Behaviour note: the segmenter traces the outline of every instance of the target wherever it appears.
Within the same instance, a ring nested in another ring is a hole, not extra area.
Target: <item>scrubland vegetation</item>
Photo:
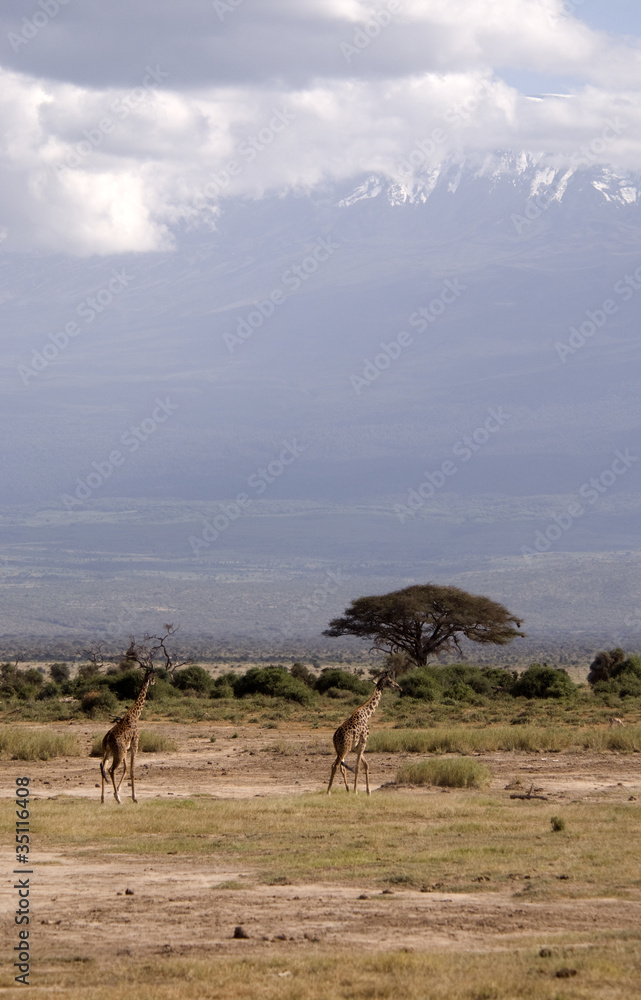
[[[565,671],[546,664],[532,664],[522,673],[503,668],[474,666],[463,663],[417,667],[400,677],[401,697],[385,697],[377,713],[377,723],[406,729],[467,727],[511,727],[504,732],[489,734],[487,744],[466,744],[461,730],[454,735],[456,745],[441,748],[462,751],[489,749],[550,749],[581,745],[594,749],[640,750],[639,733],[630,728],[607,735],[585,732],[581,738],[560,730],[602,725],[613,715],[624,716],[628,725],[638,720],[641,691],[641,657],[614,650],[597,654],[590,668],[589,684],[576,684]],[[275,665],[213,675],[202,666],[190,665],[172,672],[158,668],[156,684],[149,689],[144,717],[180,721],[278,722],[283,721],[331,725],[342,720],[373,691],[372,681],[361,670],[354,672],[336,667],[315,669],[298,662],[291,666]],[[81,665],[73,678],[66,663],[24,670],[8,662],[0,668],[0,712],[5,720],[49,721],[85,718],[105,720],[120,714],[137,697],[142,673],[125,660],[101,672],[93,663]],[[424,749],[439,749],[439,745],[422,744]]]
[[[415,668],[399,677],[401,695],[382,699],[368,745],[369,752],[405,753],[468,754],[497,751],[552,752],[576,750],[640,752],[639,697],[641,693],[641,657],[617,649],[596,654],[586,684],[576,684],[565,671],[546,664],[532,664],[520,674],[513,670],[460,663]],[[243,672],[226,671],[214,676],[201,665],[189,665],[171,672],[160,668],[148,693],[144,718],[181,722],[206,721],[258,724],[272,729],[293,722],[317,727],[337,725],[370,695],[374,687],[361,668],[357,673],[334,666],[319,670],[298,662],[291,665],[254,666]],[[11,724],[0,737],[0,757],[28,760],[79,754],[74,735],[28,732],[14,725],[19,721],[43,722],[90,719],[108,722],[122,714],[138,695],[143,673],[126,659],[102,672],[94,662],[81,665],[73,677],[67,664],[55,663],[48,667],[23,669],[8,663],[0,667],[0,715]],[[170,751],[176,748],[169,739],[142,731],[140,751]],[[606,725],[611,715],[624,716],[627,725],[610,730]],[[99,739],[91,753],[101,754]]]

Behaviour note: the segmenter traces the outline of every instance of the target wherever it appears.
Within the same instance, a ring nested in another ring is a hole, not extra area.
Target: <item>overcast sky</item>
[[[418,141],[427,140],[427,155],[416,169],[426,172],[451,154],[478,157],[504,149],[548,154],[554,163],[575,163],[587,146],[590,161],[633,171],[641,170],[641,15],[635,0],[296,0],[65,0],[5,0],[0,11],[1,115],[4,149],[0,177],[0,228],[5,250],[43,250],[80,255],[168,249],[178,226],[213,223],[224,199],[240,195],[252,198],[288,190],[303,191],[377,172],[409,186],[413,180],[403,165]]]

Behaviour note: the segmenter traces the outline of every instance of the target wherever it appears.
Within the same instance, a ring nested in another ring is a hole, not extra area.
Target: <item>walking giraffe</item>
[[[379,704],[384,688],[388,687],[401,691],[400,687],[396,682],[392,673],[388,671],[381,676],[377,682],[374,692],[367,702],[355,710],[352,714],[335,732],[333,738],[334,747],[337,755],[332,767],[327,793],[330,793],[336,770],[340,767],[347,792],[348,788],[344,759],[345,755],[355,749],[357,756],[354,771],[354,793],[357,794],[358,779],[361,759],[365,769],[367,794],[370,795],[368,762],[363,755],[369,734],[369,722]]]
[[[104,804],[104,791],[107,778],[105,772],[105,764],[109,757],[113,758],[109,772],[113,785],[116,802],[121,803],[118,792],[126,773],[127,764],[126,757],[128,749],[130,753],[130,775],[132,790],[132,800],[136,804],[134,769],[134,761],[139,739],[138,722],[144,706],[149,686],[155,684],[155,672],[153,667],[148,667],[145,672],[141,689],[134,703],[121,719],[107,733],[102,740],[103,756],[100,767],[102,777],[101,792],[101,804]],[[123,763],[123,771],[117,786],[115,780],[115,770]]]

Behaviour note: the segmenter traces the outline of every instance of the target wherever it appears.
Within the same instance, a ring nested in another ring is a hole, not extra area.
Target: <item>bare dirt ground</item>
[[[172,796],[177,798],[205,794],[229,798],[243,798],[255,795],[282,795],[321,790],[327,783],[333,757],[331,731],[313,730],[282,724],[277,731],[251,726],[193,723],[188,724],[144,722],[140,728],[170,738],[178,744],[178,752],[136,755],[136,785],[138,798]],[[546,794],[562,799],[641,796],[641,759],[635,754],[575,752],[531,754],[513,751],[474,755],[491,769],[495,788],[503,788],[510,780],[519,779],[524,786],[544,784]],[[100,775],[98,758],[74,757],[37,762],[3,761],[1,766],[8,779],[0,788],[0,796],[13,796],[12,776],[26,771],[34,778],[34,793],[41,796],[67,794],[99,798]],[[399,766],[407,760],[423,760],[420,754],[369,754],[372,790],[392,791],[384,786],[393,781]],[[29,723],[29,729],[51,732],[74,733],[88,756],[94,737],[104,735],[109,725],[104,723],[62,723],[42,725]],[[430,789],[427,794],[439,794],[440,790]],[[364,790],[363,773],[359,785]],[[123,785],[125,796],[131,791]]]
[[[225,881],[251,880],[252,872],[217,867],[210,857],[135,856],[106,854],[103,858],[74,856],[72,849],[38,856],[37,923],[40,953],[61,956],[112,954],[257,954],[277,944],[285,949],[349,947],[367,951],[433,948],[482,951],[554,942],[555,936],[570,933],[578,940],[592,938],[599,928],[636,931],[641,924],[641,900],[603,898],[525,903],[510,892],[455,893],[421,892],[407,888],[383,892],[370,886],[288,885],[212,889]],[[283,726],[277,731],[207,724],[145,723],[143,728],[165,734],[180,744],[177,753],[138,754],[136,787],[138,799],[206,794],[222,798],[286,795],[323,790],[332,762],[330,733]],[[641,797],[641,769],[638,755],[492,753],[478,757],[491,768],[496,789],[519,780],[524,791],[532,784],[556,802],[588,798],[622,802]],[[2,761],[2,795],[13,796],[13,776],[29,774],[34,798],[67,795],[99,798],[99,760],[82,757],[39,762]],[[394,794],[389,784],[406,755],[370,754],[373,794]],[[88,749],[95,734],[104,734],[105,724],[59,724],[47,729],[77,733]],[[445,790],[425,789],[416,794],[441,796]],[[234,939],[235,927],[242,926],[248,938]],[[118,809],[111,796],[103,808]]]

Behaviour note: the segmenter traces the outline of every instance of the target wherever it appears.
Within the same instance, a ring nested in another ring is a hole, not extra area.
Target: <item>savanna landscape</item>
[[[6,889],[1,898],[0,1000],[18,1000],[25,989],[47,1000],[641,1000],[641,454],[639,450],[641,345],[641,3],[592,0],[6,0],[0,4],[0,470],[0,825]]]
[[[2,810],[5,845],[13,839],[15,779],[30,778],[33,982],[41,996],[100,999],[128,989],[140,998],[393,997],[401,988],[409,998],[539,998],[628,997],[637,995],[641,947],[641,909],[637,833],[641,817],[640,730],[635,683],[641,683],[641,660],[613,649],[571,675],[548,664],[535,664],[522,672],[458,662],[414,668],[399,676],[400,692],[385,691],[373,719],[367,747],[372,795],[352,795],[338,778],[327,796],[334,728],[370,697],[374,685],[362,667],[277,664],[230,669],[192,664],[160,673],[145,703],[135,772],[137,804],[125,779],[118,806],[108,783],[104,805],[100,804],[102,737],[134,699],[143,674],[131,659],[109,664],[3,665]],[[5,996],[19,995],[8,961],[1,982]]]

